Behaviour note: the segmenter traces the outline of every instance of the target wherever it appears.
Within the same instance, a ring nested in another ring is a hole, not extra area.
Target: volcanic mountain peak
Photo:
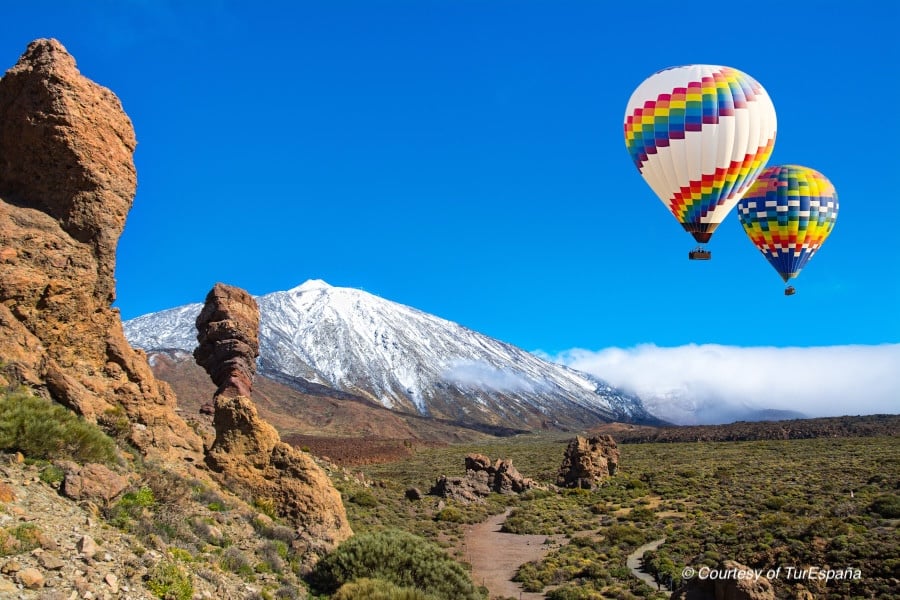
[[[284,382],[299,378],[362,396],[391,409],[459,421],[529,428],[574,428],[603,421],[652,419],[640,401],[574,370],[544,360],[514,346],[472,331],[458,324],[353,288],[333,287],[320,280],[312,280],[290,290],[256,297],[261,311],[259,373]],[[201,307],[198,303],[127,321],[126,332],[133,344],[145,349],[178,348],[189,351],[196,345],[193,320]]]

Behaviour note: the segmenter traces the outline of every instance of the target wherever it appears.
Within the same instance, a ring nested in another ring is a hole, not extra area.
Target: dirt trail
[[[484,585],[489,591],[491,598],[498,596],[527,600],[544,600],[544,593],[524,592],[519,584],[511,581],[519,566],[530,561],[539,560],[552,548],[558,546],[563,536],[531,535],[502,533],[499,529],[510,513],[508,509],[505,513],[494,515],[482,522],[467,528],[464,541],[465,560],[472,564],[472,580],[477,585]],[[548,539],[553,539],[553,544],[544,544]]]
[[[653,577],[642,570],[642,556],[647,551],[656,550],[660,545],[664,543],[666,538],[662,538],[643,545],[638,548],[627,557],[626,565],[632,571],[633,575],[637,577],[649,585],[652,589],[658,589],[669,595],[672,593],[664,586],[658,587]]]

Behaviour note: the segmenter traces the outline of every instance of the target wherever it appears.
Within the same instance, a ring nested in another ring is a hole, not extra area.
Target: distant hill
[[[591,429],[591,433],[608,433],[621,443],[728,441],[775,440],[818,438],[900,436],[900,415],[867,415],[784,420],[780,421],[742,421],[721,425],[702,425],[657,427],[617,423],[601,425]]]

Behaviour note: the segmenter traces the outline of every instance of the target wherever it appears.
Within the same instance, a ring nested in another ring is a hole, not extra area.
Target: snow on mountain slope
[[[260,310],[260,373],[286,381],[298,377],[369,398],[391,409],[458,421],[531,428],[566,429],[607,420],[644,421],[652,419],[637,398],[620,392],[593,377],[544,360],[528,352],[424,312],[355,289],[334,287],[315,279],[296,288],[256,297]],[[178,348],[189,351],[196,345],[194,321],[202,305],[194,304],[139,317],[125,323],[125,333],[131,344],[145,349]]]

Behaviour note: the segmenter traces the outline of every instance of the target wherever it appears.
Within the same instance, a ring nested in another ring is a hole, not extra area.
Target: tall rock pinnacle
[[[132,155],[136,144],[132,126],[114,93],[80,75],[73,58],[57,40],[43,39],[32,42],[16,64],[0,78],[0,357],[6,365],[0,373],[0,384],[23,384],[66,405],[90,420],[102,423],[124,409],[130,424],[129,441],[143,453],[165,458],[199,460],[203,442],[175,412],[175,397],[168,386],[155,379],[143,354],[132,349],[125,340],[118,311],[110,307],[115,297],[115,250],[135,194],[136,176]]]
[[[195,359],[208,373],[218,388],[214,400],[214,418],[215,438],[206,456],[206,464],[235,491],[246,497],[269,502],[279,514],[297,527],[297,540],[310,560],[328,551],[352,534],[340,496],[322,469],[306,454],[281,441],[274,427],[260,418],[250,396],[258,348],[259,311],[255,300],[243,289],[217,283],[208,294],[204,306],[196,320],[198,346],[194,352]]]

